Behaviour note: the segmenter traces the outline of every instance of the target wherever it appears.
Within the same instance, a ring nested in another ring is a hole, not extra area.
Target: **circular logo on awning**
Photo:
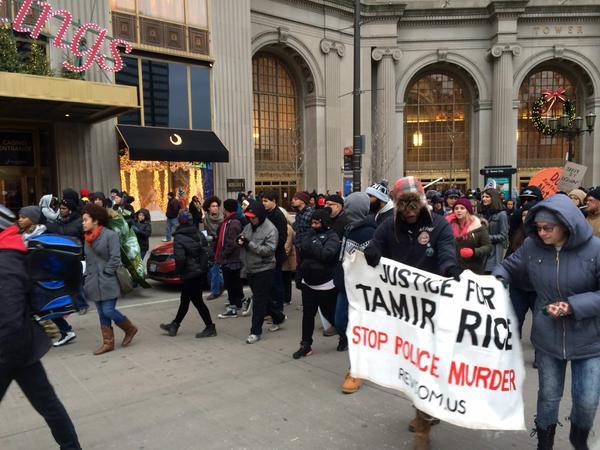
[[[174,145],[176,146],[180,146],[183,142],[181,136],[175,133],[169,137],[170,142]]]

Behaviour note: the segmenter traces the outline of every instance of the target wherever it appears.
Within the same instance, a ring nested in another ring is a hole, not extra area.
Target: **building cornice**
[[[398,19],[403,15],[407,5],[399,0],[391,0],[383,4],[379,2],[364,0],[361,3],[361,16],[365,18],[369,18],[369,22],[376,21],[387,21],[394,18]],[[354,12],[354,0],[285,0],[289,3],[296,4],[301,4],[315,10],[321,11],[325,10],[347,16],[353,16]]]

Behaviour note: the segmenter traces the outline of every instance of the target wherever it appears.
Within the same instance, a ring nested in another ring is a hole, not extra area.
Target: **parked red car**
[[[173,253],[173,241],[163,243],[151,250],[150,255],[147,261],[147,277],[154,280],[171,284],[183,284],[175,269],[175,261]]]

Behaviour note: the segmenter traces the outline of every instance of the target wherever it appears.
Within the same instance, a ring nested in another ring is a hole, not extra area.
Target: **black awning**
[[[117,125],[118,130],[125,144],[129,150],[129,158],[133,160],[166,161],[213,162],[229,162],[229,152],[214,132],[206,130],[197,130],[134,126],[130,125]]]

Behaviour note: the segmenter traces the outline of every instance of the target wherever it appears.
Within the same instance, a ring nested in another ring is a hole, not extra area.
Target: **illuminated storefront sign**
[[[62,21],[56,35],[52,36],[51,45],[57,48],[68,49],[73,57],[80,58],[80,64],[75,65],[68,61],[63,61],[63,66],[66,70],[74,72],[82,72],[88,70],[95,62],[106,72],[118,72],[123,68],[123,64],[120,52],[120,46],[126,54],[131,53],[132,47],[130,43],[121,39],[113,39],[108,36],[108,30],[95,23],[74,24],[72,13],[64,9],[54,10],[50,3],[39,0],[17,0],[21,5],[12,23],[12,29],[17,32],[29,34],[31,38],[38,39],[42,31],[51,19]],[[24,21],[31,9],[39,13],[36,23],[31,27],[25,26]],[[72,26],[75,30],[72,41],[65,40],[67,32]],[[110,56],[106,55],[102,52],[105,41],[108,45]],[[0,23],[9,23],[9,19],[0,17]],[[91,31],[95,36],[89,39],[85,36]],[[0,0],[1,7],[5,0]],[[112,65],[107,62],[112,60]],[[89,41],[89,45],[84,46]]]

